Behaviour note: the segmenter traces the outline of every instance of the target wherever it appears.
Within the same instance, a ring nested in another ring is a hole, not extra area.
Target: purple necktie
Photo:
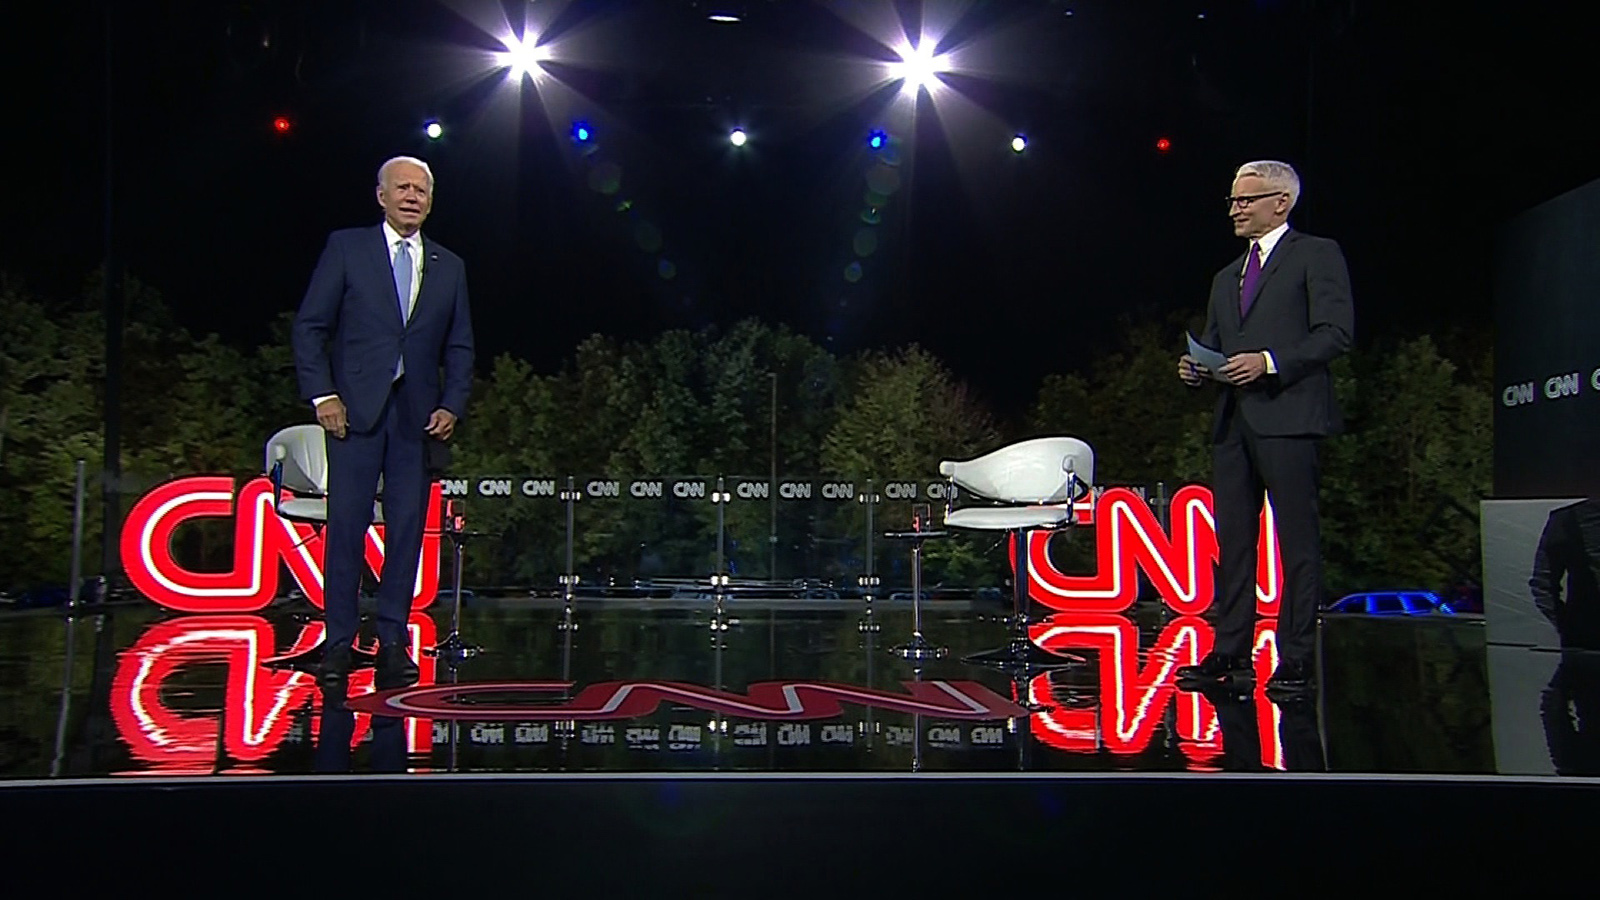
[[[1262,268],[1261,263],[1259,242],[1252,242],[1247,261],[1241,285],[1240,312],[1241,318],[1247,314],[1252,304]]]

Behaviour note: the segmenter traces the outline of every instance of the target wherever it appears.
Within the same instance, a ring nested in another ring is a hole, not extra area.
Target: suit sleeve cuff
[[[1278,370],[1274,359],[1270,351],[1262,350],[1262,356],[1264,357],[1267,374],[1277,374]]]
[[[338,395],[336,394],[329,394],[313,398],[312,403],[314,409],[319,406],[324,402],[331,399],[336,399]]]

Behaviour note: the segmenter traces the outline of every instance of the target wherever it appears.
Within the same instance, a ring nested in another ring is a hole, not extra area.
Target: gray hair
[[[1260,160],[1247,163],[1239,167],[1235,174],[1235,180],[1242,176],[1251,175],[1262,178],[1270,189],[1285,192],[1289,195],[1289,208],[1293,209],[1300,195],[1300,179],[1293,167],[1284,162],[1271,160]]]
[[[382,188],[389,170],[396,164],[407,163],[414,165],[422,169],[426,175],[430,192],[434,186],[434,177],[431,169],[425,161],[411,156],[396,156],[386,161],[378,171],[378,185]]]

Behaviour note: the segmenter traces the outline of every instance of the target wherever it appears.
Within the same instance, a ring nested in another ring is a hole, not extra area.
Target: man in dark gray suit
[[[1318,441],[1343,429],[1328,364],[1351,346],[1353,307],[1347,265],[1336,242],[1290,230],[1287,220],[1300,195],[1300,180],[1291,166],[1277,161],[1258,161],[1238,168],[1227,204],[1236,235],[1247,240],[1246,252],[1218,272],[1212,283],[1202,344],[1221,351],[1228,361],[1214,374],[1185,353],[1178,364],[1179,378],[1195,388],[1212,378],[1223,383],[1213,422],[1213,490],[1220,557],[1215,648],[1197,665],[1178,669],[1181,686],[1195,688],[1253,680],[1251,661],[1259,523],[1265,493],[1270,495],[1283,562],[1285,591],[1280,603],[1277,637],[1280,663],[1267,687],[1271,694],[1301,694],[1313,685],[1316,618],[1322,599],[1318,490]]]

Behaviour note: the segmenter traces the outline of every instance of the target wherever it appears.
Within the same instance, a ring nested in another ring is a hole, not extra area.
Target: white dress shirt
[[[406,242],[412,267],[411,288],[410,297],[404,298],[407,305],[408,314],[413,311],[420,288],[422,268],[422,241],[420,232],[415,232],[411,236],[403,238],[385,221],[382,227],[385,237],[392,270],[401,241]]]
[[[388,250],[388,255],[392,270],[402,242],[406,243],[410,258],[412,270],[410,297],[406,298],[407,306],[407,322],[411,312],[414,312],[416,300],[419,294],[421,281],[423,253],[421,234],[417,232],[408,237],[403,237],[386,221],[381,225]],[[335,398],[335,393],[314,398],[312,402],[314,408],[327,400]]]

